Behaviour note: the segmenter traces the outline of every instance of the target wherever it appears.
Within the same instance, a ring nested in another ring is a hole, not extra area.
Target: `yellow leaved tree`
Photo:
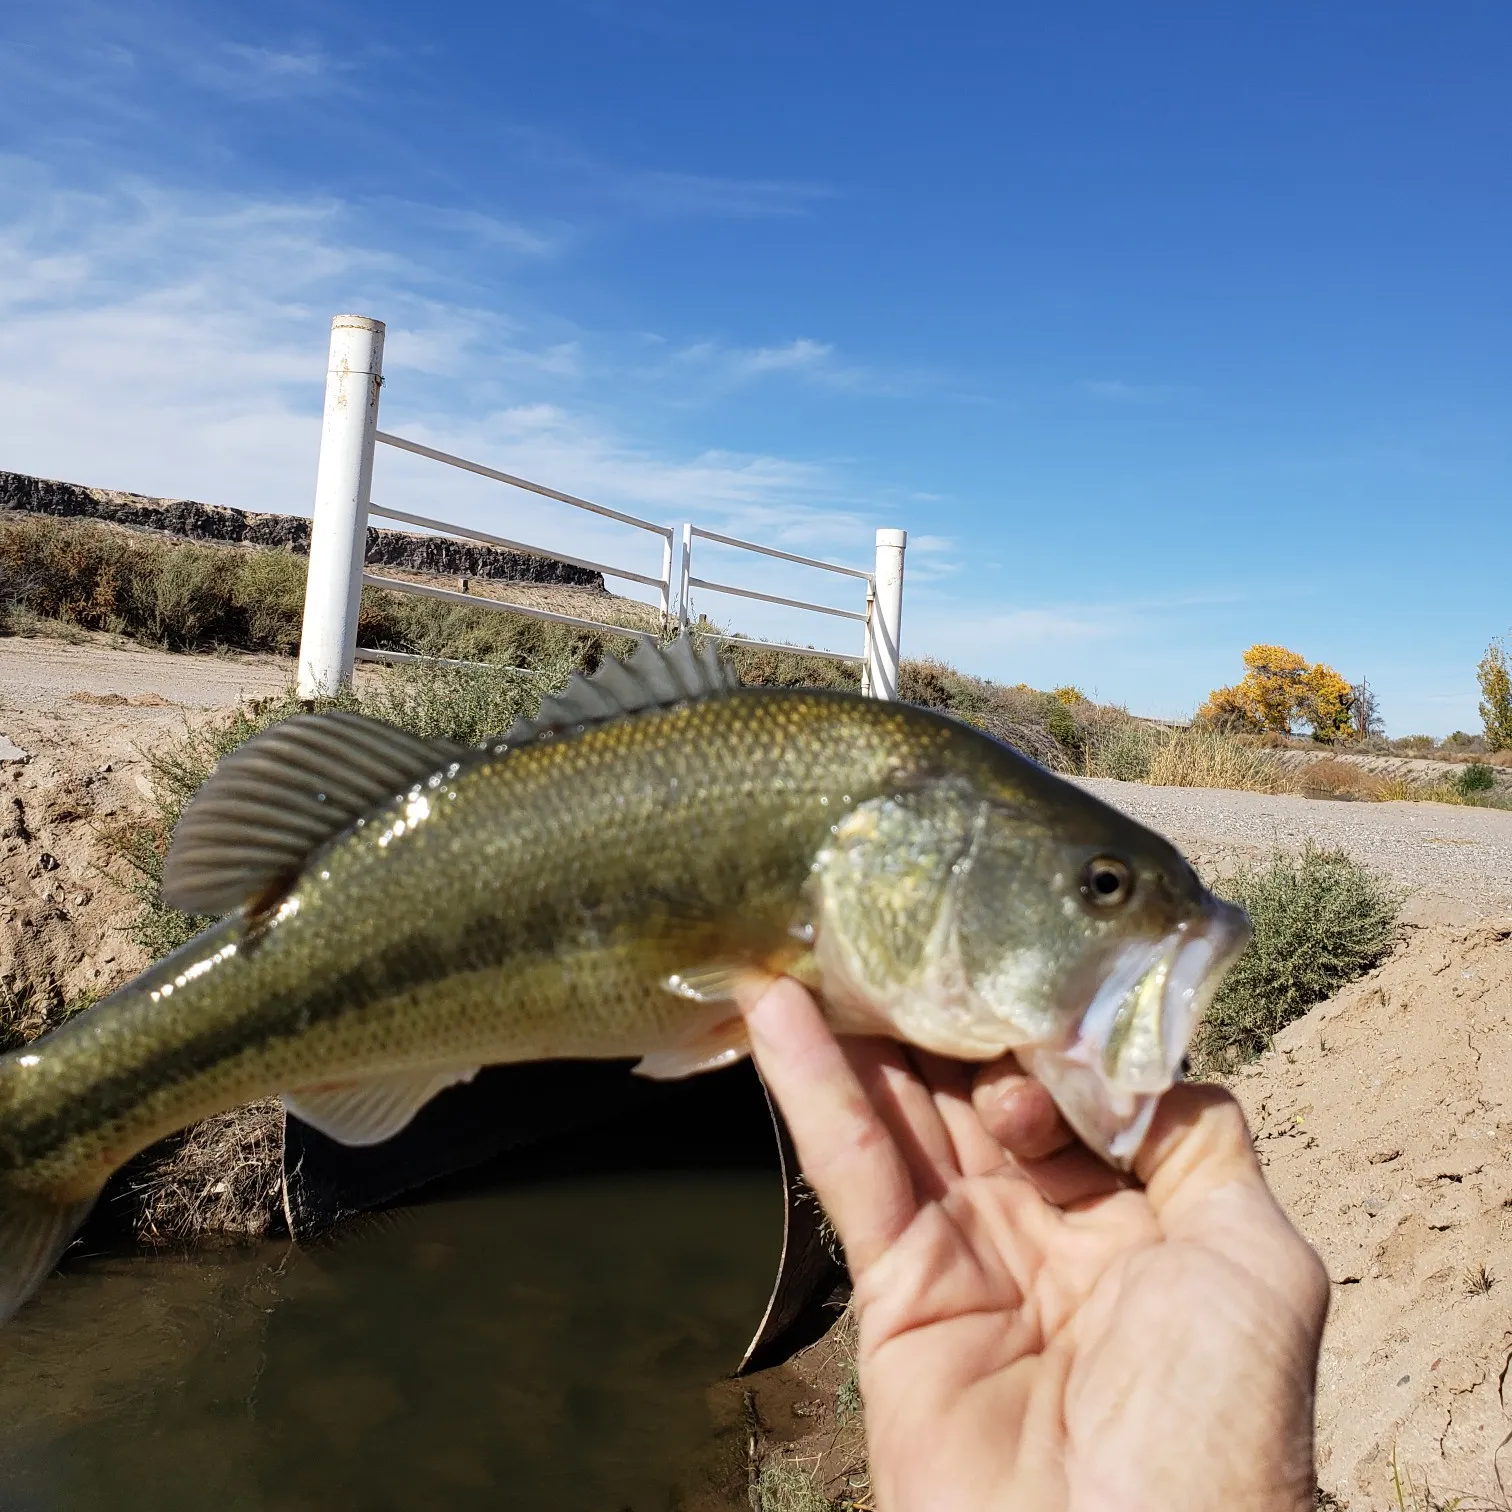
[[[1340,674],[1324,663],[1309,664],[1305,658],[1283,646],[1256,644],[1243,653],[1246,674],[1238,684],[1214,690],[1198,712],[1199,720],[1226,728],[1256,732],[1291,733],[1299,723],[1309,729],[1317,739],[1334,742],[1355,736],[1355,690]]]

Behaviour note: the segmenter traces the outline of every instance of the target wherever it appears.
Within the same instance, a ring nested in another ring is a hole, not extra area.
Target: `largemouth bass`
[[[421,740],[353,714],[297,716],[226,756],[185,811],[164,866],[163,897],[177,908],[227,917],[100,1003],[0,1063],[0,1317],[12,1313],[48,1273],[112,1171],[152,1142],[201,1118],[276,1092],[294,1114],[346,1143],[375,1143],[397,1132],[430,1097],[485,1065],[543,1058],[638,1058],[643,1075],[675,1078],[726,1064],[748,1052],[732,993],[743,976],[791,973],[814,986],[839,1033],[888,1035],[948,1056],[984,1060],[1015,1049],[1092,1147],[1121,1165],[1133,1158],[1159,1094],[1172,1084],[1196,1019],[1249,930],[1241,912],[1211,896],[1168,842],[977,730],[933,712],[834,692],[737,687],[714,653],[682,641],[576,679],[531,722],[477,748]]]

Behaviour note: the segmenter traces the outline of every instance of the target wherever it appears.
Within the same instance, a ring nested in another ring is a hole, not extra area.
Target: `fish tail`
[[[0,1323],[10,1318],[46,1279],[94,1206],[97,1194],[80,1201],[51,1202],[44,1196],[18,1188],[8,1182],[0,1181]]]

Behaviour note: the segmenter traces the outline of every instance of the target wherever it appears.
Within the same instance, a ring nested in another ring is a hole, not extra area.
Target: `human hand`
[[[846,1247],[859,1323],[858,1365],[875,1502],[881,1512],[960,1512],[980,1508],[1088,1512],[1309,1512],[1314,1505],[1313,1390],[1329,1286],[1322,1265],[1269,1195],[1237,1103],[1217,1087],[1179,1086],[1166,1095],[1135,1165],[1137,1187],[1076,1144],[1044,1091],[1007,1059],[979,1069],[878,1040],[836,1039],[802,986],[784,978],[743,1001],[756,1061],[788,1124],[803,1168]]]

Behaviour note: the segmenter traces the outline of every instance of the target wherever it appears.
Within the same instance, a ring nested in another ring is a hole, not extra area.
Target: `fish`
[[[1248,938],[1244,913],[1213,896],[1170,842],[976,728],[935,711],[833,690],[741,687],[712,644],[685,637],[574,677],[534,718],[476,747],[418,737],[354,713],[302,714],[270,728],[223,758],[184,810],[163,865],[161,895],[174,908],[223,918],[105,999],[0,1061],[0,1317],[10,1316],[47,1276],[114,1170],[158,1139],[215,1113],[277,1093],[290,1113],[346,1144],[375,1144],[395,1135],[433,1097],[487,1065],[556,1058],[631,1058],[642,1075],[672,1079],[731,1064],[750,1050],[735,998],[742,985],[788,973],[812,987],[836,1033],[887,1036],[948,1057],[984,1061],[1014,1050],[1093,1150],[1127,1168],[1220,977]]]

